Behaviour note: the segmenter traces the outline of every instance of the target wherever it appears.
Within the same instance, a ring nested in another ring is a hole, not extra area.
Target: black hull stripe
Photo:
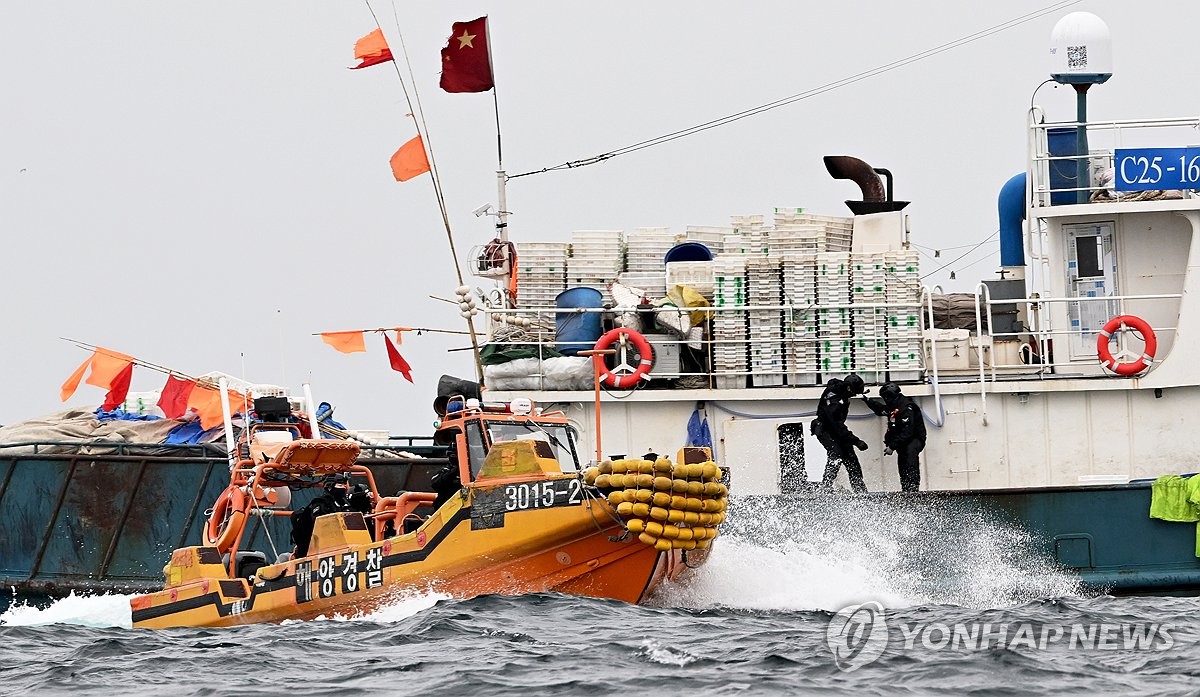
[[[135,624],[173,614],[203,607],[209,605],[214,605],[220,617],[224,617],[230,614],[230,606],[220,602],[221,597],[218,593],[212,592],[196,597],[177,601],[163,605],[132,611],[132,620]],[[425,560],[432,552],[461,523],[470,519],[470,507],[463,507],[451,517],[425,546],[416,550],[388,555],[382,561],[382,567],[399,566]],[[250,597],[242,601],[245,605],[245,611],[251,611],[258,595],[295,587],[295,574],[283,576],[252,587]]]

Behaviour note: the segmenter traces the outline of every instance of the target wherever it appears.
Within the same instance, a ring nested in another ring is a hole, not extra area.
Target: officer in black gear
[[[863,380],[856,374],[851,373],[844,379],[833,378],[829,380],[818,404],[816,418],[811,425],[812,432],[826,449],[828,459],[823,478],[823,486],[831,487],[837,476],[840,466],[844,464],[853,490],[857,493],[867,492],[858,458],[854,448],[865,451],[868,447],[867,443],[853,434],[845,425],[851,397],[864,394],[865,388]]]
[[[889,455],[894,451],[896,455],[902,492],[920,491],[920,472],[919,455],[925,446],[926,431],[921,410],[914,400],[902,394],[898,386],[890,382],[884,384],[879,391],[880,400],[872,399],[864,400],[876,415],[885,416],[888,421],[884,442],[886,447],[884,454]]]

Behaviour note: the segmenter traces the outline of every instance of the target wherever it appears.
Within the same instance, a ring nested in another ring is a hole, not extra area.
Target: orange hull
[[[663,581],[675,578],[705,557],[706,551],[658,550],[625,533],[614,520],[615,512],[603,499],[562,497],[545,508],[505,511],[487,505],[489,496],[503,495],[504,485],[475,490],[467,500],[450,501],[414,532],[373,543],[357,513],[322,516],[309,556],[262,568],[251,580],[229,578],[214,548],[178,549],[167,568],[168,588],[131,600],[134,626],[156,628],[176,626],[221,626],[365,613],[386,605],[405,590],[429,590],[466,598],[489,593],[514,594],[552,591],[620,600],[631,603],[642,602]]]

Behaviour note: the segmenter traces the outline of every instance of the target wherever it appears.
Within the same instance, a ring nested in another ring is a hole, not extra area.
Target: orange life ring
[[[1152,363],[1157,346],[1156,336],[1148,323],[1141,318],[1131,315],[1121,315],[1111,319],[1100,331],[1097,341],[1097,351],[1101,364],[1117,375],[1130,376],[1138,374],[1148,369]],[[1127,326],[1141,334],[1145,344],[1144,352],[1137,360],[1130,362],[1117,362],[1111,352],[1110,342],[1112,335],[1122,326]]]
[[[245,502],[246,497],[241,487],[231,485],[218,500],[207,523],[205,532],[206,542],[209,546],[214,546],[223,554],[230,550],[240,535],[245,524],[246,517]]]
[[[593,358],[600,370],[600,382],[617,389],[631,389],[637,386],[641,380],[650,380],[649,373],[653,363],[653,351],[648,341],[643,335],[634,330],[626,328],[616,328],[604,334],[594,346],[594,350],[604,350],[626,338],[633,344],[639,355],[639,361],[636,367],[625,364],[623,355],[617,366],[610,370],[604,364],[602,355],[595,355]]]

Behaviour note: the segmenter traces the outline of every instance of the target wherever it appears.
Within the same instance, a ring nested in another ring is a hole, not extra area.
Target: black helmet
[[[884,401],[889,403],[894,401],[901,396],[901,390],[895,383],[887,382],[879,389],[879,395]]]
[[[865,384],[861,377],[854,373],[850,373],[843,381],[852,395],[856,395],[863,394],[865,390]]]

